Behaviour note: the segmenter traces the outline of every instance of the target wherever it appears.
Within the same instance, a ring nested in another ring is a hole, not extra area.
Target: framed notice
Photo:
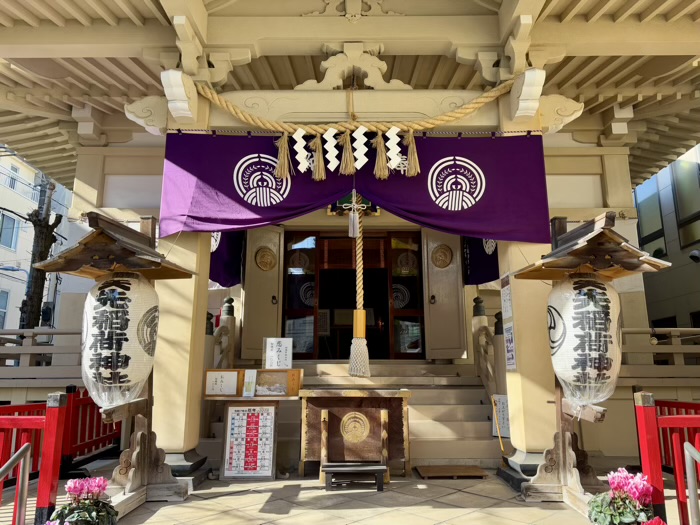
[[[492,420],[492,434],[495,438],[498,434],[499,430],[502,438],[510,438],[510,428],[508,406],[508,395],[493,395],[494,416]]]
[[[514,371],[517,369],[515,341],[514,338],[514,327],[512,322],[504,324],[504,342],[506,358],[506,370],[510,371]]]
[[[238,371],[234,370],[207,370],[206,374],[205,395],[210,396],[236,396],[238,388]]]
[[[275,475],[276,409],[275,405],[261,406],[228,405],[225,423],[225,444],[220,472],[220,479],[274,479]]]
[[[264,350],[263,359],[263,369],[292,369],[292,356],[293,338],[263,338],[263,345]]]

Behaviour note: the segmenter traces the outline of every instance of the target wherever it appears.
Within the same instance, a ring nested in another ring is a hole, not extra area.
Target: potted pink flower
[[[651,505],[652,488],[645,475],[639,473],[635,475],[628,473],[625,469],[621,468],[614,472],[610,472],[607,477],[610,485],[610,491],[595,495],[589,503],[589,520],[598,525],[644,524],[653,519],[653,511]],[[659,522],[651,522],[655,525],[659,525]]]
[[[117,512],[114,508],[105,498],[105,492],[108,486],[108,482],[104,477],[72,479],[66,483],[66,491],[70,499],[69,503],[56,510],[52,515],[50,521],[45,525],[115,525],[117,521]]]

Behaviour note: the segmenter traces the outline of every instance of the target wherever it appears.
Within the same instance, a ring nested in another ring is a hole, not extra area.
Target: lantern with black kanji
[[[134,400],[139,396],[152,370],[157,333],[159,312],[158,299],[155,289],[142,275],[130,272],[116,272],[100,278],[86,297],[83,322],[82,371],[83,380],[93,400],[101,407],[114,406]]]
[[[620,302],[618,294],[609,282],[605,282],[592,273],[569,275],[567,279],[555,282],[548,299],[548,326],[551,355],[554,371],[562,386],[565,397],[575,405],[581,406],[599,403],[609,398],[614,392],[621,365],[621,333]]]

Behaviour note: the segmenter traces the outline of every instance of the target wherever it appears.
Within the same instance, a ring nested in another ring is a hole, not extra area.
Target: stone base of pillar
[[[510,457],[506,458],[507,464],[515,471],[525,477],[531,477],[535,475],[540,464],[544,462],[544,457],[543,453],[530,453],[515,449],[517,450]]]
[[[164,462],[170,466],[172,474],[177,477],[185,477],[190,476],[204,465],[207,459],[207,456],[202,456],[193,449],[182,453],[167,453]]]

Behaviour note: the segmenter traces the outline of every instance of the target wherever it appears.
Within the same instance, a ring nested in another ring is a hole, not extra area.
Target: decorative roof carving
[[[364,86],[378,90],[389,90],[412,89],[412,87],[397,79],[393,79],[388,82],[384,80],[383,76],[387,69],[386,63],[377,57],[373,51],[378,52],[378,50],[366,51],[363,43],[345,43],[342,51],[321,63],[321,70],[326,72],[324,78],[321,82],[309,80],[295,87],[296,90],[325,90],[342,89],[344,79],[356,72],[364,74]]]
[[[385,10],[382,5],[384,0],[323,0],[325,5],[322,10],[304,14],[301,16],[343,16],[351,22],[355,23],[363,17],[368,16],[401,16],[404,14]]]

